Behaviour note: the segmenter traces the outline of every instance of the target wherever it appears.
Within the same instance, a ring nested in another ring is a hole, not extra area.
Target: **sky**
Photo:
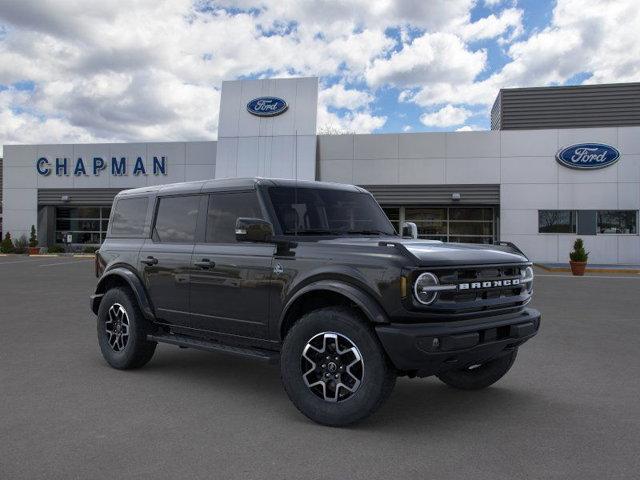
[[[105,0],[0,0],[0,144],[216,140],[222,80],[308,76],[319,76],[318,132],[363,133],[489,130],[490,109],[500,88],[531,86],[640,81],[640,5],[634,0]]]

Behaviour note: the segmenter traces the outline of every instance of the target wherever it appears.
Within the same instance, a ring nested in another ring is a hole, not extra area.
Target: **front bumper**
[[[377,326],[376,331],[381,342],[394,365],[398,370],[415,373],[419,376],[427,376],[453,369],[457,369],[485,362],[509,352],[531,338],[538,332],[541,316],[537,310],[526,308],[520,312],[455,322],[420,324],[402,324],[394,323]]]

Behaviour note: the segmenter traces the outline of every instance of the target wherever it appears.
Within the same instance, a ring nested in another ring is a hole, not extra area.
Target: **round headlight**
[[[531,292],[532,290],[533,285],[534,273],[533,269],[530,265],[526,267],[521,269],[521,283],[525,284],[528,291]]]
[[[419,275],[414,284],[414,296],[422,305],[428,305],[432,303],[436,300],[438,293],[437,289],[432,289],[432,287],[436,287],[439,283],[438,278],[433,274],[428,272]]]

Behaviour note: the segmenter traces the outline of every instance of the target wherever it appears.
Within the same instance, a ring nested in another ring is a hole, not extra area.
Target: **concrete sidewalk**
[[[640,275],[640,264],[587,264],[586,273],[606,273],[635,274]],[[569,263],[535,263],[536,266],[544,270],[552,272],[569,272],[571,271]]]

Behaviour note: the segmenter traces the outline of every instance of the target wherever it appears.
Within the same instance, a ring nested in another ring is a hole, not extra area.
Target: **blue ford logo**
[[[570,168],[591,170],[603,168],[611,165],[618,161],[620,154],[617,149],[608,145],[596,143],[586,143],[569,146],[559,151],[556,156],[557,161],[563,165]]]
[[[288,107],[287,103],[283,99],[276,97],[260,97],[250,101],[247,105],[248,112],[257,116],[274,116],[279,115],[286,111]]]

